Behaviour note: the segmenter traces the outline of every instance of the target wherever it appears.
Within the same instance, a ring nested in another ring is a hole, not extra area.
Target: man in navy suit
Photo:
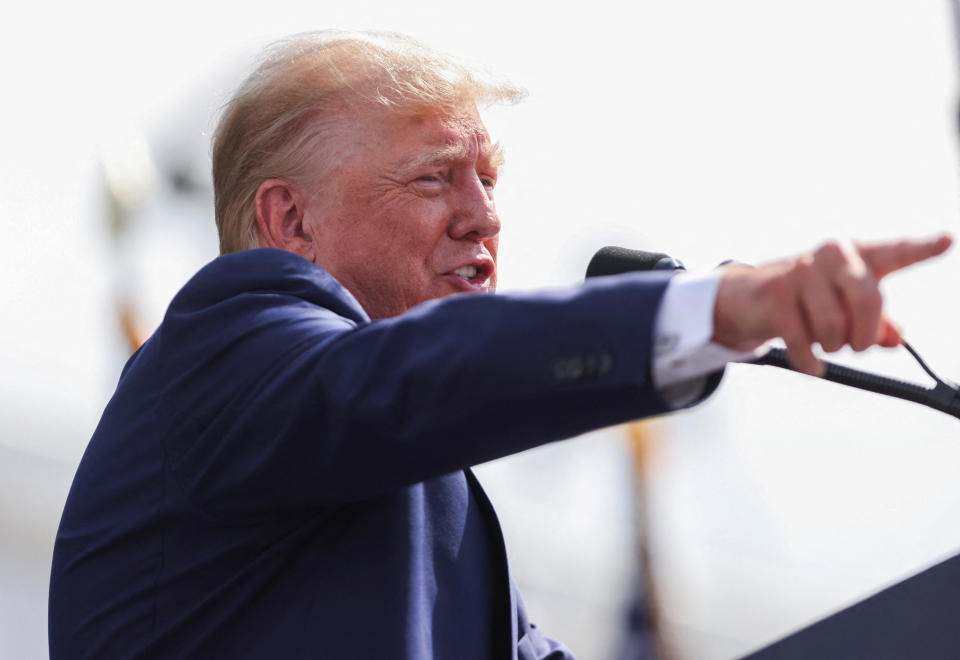
[[[520,92],[397,35],[325,33],[297,37],[272,50],[226,108],[214,142],[214,185],[222,254],[191,279],[174,299],[159,329],[129,361],[77,471],[58,532],[49,594],[51,658],[570,658],[570,652],[531,624],[511,580],[497,518],[469,466],[589,430],[694,404],[712,391],[724,362],[746,355],[772,337],[783,336],[794,364],[813,374],[821,368],[810,347],[817,341],[827,350],[897,344],[897,328],[884,316],[876,283],[884,274],[946,250],[949,238],[868,245],[829,243],[813,253],[755,268],[731,267],[707,278],[643,274],[601,278],[580,287],[526,295],[488,296],[495,290],[499,221],[493,201],[501,157],[477,114],[477,104],[516,98]]]

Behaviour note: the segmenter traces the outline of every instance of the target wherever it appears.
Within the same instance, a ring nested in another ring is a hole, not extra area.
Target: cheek
[[[395,237],[399,240],[411,242],[422,240],[425,236],[435,234],[446,227],[445,206],[437,200],[406,196],[406,198],[392,200],[376,209],[377,223],[384,233]]]
[[[393,220],[394,224],[392,234],[398,242],[408,246],[414,254],[425,255],[435,251],[448,235],[449,216],[440,205],[421,202],[417,204],[408,204],[402,213],[395,215]]]

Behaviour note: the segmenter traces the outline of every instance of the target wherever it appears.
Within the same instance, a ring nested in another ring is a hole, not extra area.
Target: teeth
[[[476,277],[478,273],[478,268],[472,265],[468,265],[457,269],[454,271],[456,275],[468,280],[472,279]]]

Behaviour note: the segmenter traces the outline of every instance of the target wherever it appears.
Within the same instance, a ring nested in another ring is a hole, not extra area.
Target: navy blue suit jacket
[[[456,296],[429,302],[395,318],[372,323],[350,294],[323,270],[293,254],[265,248],[218,258],[198,273],[175,297],[159,329],[129,361],[81,462],[62,517],[53,559],[49,619],[51,658],[566,658],[569,651],[544,637],[528,620],[510,578],[497,516],[468,466],[583,432],[668,410],[649,383],[651,328],[667,276],[646,274],[602,278],[577,288],[532,295]]]

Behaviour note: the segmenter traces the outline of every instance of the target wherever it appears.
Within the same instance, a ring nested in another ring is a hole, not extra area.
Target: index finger
[[[941,254],[949,248],[953,240],[949,234],[943,234],[937,237],[929,239],[904,239],[899,241],[867,244],[860,243],[855,244],[857,250],[876,278],[880,279],[892,272]]]

